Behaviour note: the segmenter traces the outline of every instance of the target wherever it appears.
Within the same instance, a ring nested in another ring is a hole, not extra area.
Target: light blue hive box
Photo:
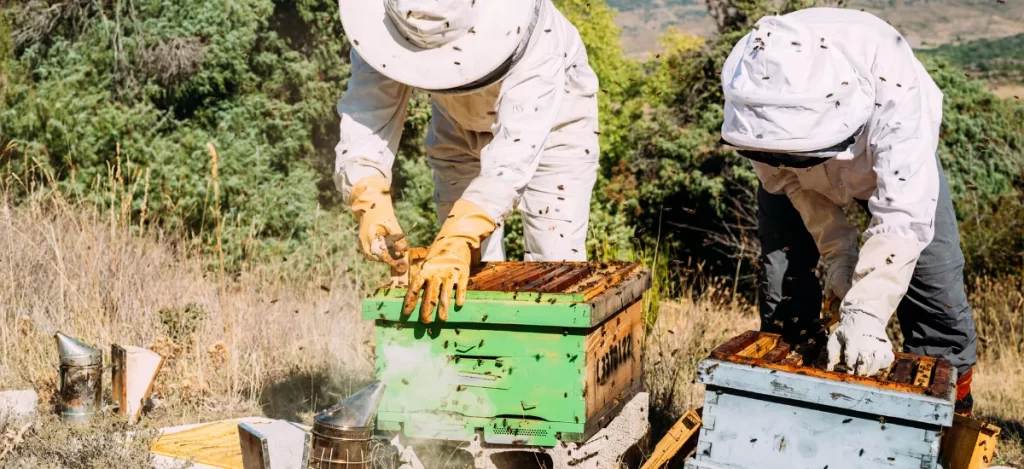
[[[791,350],[777,335],[750,331],[734,338],[717,348],[699,366],[699,380],[707,386],[701,427],[695,457],[685,462],[686,469],[862,469],[877,468],[938,469],[939,443],[943,430],[952,425],[956,371],[947,360],[898,353],[894,364],[878,378],[863,378],[804,365],[804,357],[819,354]]]

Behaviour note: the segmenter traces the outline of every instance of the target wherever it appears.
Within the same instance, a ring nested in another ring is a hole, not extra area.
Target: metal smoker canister
[[[373,431],[373,421],[385,387],[379,380],[370,385],[316,416],[312,430],[312,445],[310,469],[372,469],[370,444]]]
[[[73,422],[88,422],[94,414],[100,410],[102,402],[102,352],[58,331],[55,336],[57,343],[60,362],[59,372],[60,376],[60,396],[61,418],[66,421]]]

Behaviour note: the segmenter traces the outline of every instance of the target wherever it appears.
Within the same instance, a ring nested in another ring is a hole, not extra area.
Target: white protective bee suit
[[[734,48],[721,72],[726,104],[722,138],[752,160],[762,186],[758,199],[763,271],[761,298],[762,328],[785,333],[806,328],[821,308],[821,291],[813,274],[820,253],[827,267],[825,293],[842,299],[840,324],[828,343],[830,366],[845,364],[849,371],[868,376],[890,365],[894,355],[885,328],[893,312],[899,310],[908,351],[950,359],[964,373],[975,362],[974,323],[963,291],[962,258],[948,188],[936,155],[942,114],[942,95],[899,32],[872,14],[842,9],[812,8],[785,15],[765,17]],[[842,208],[852,202],[862,203],[873,217],[865,233],[859,250],[857,230],[848,223]]]
[[[481,208],[497,224],[494,232],[481,243],[481,259],[504,260],[502,223],[517,203],[523,217],[526,260],[586,260],[585,244],[591,195],[598,168],[597,76],[589,65],[586,50],[575,27],[547,0],[504,2],[457,0],[384,0],[382,9],[368,19],[366,9],[382,0],[341,0],[341,17],[353,47],[351,55],[352,72],[347,91],[336,106],[341,117],[340,140],[336,148],[336,185],[348,201],[354,185],[365,178],[382,176],[390,181],[410,95],[416,87],[431,95],[431,119],[425,144],[428,161],[434,173],[434,198],[438,219],[443,222],[458,199],[466,200]],[[372,29],[382,21],[388,25],[388,31]]]

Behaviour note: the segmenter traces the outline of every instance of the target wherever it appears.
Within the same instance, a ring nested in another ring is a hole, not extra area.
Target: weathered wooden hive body
[[[470,441],[479,430],[487,443],[553,446],[559,441],[585,441],[608,422],[641,387],[642,295],[650,286],[650,273],[635,263],[540,263],[502,262],[485,264],[473,271],[465,306],[456,309],[453,299],[448,321],[419,322],[418,310],[408,317],[400,313],[406,289],[381,289],[363,303],[363,318],[375,320],[376,374],[387,386],[376,418],[379,432],[402,432],[409,437]]]
[[[695,458],[687,461],[686,467],[691,469],[856,468],[883,468],[932,469],[938,467],[939,443],[943,428],[952,424],[956,371],[947,360],[898,353],[894,365],[876,377],[859,377],[820,369],[823,358],[820,350],[801,353],[794,351],[776,335],[751,331],[734,338],[717,348],[699,366],[699,380],[707,386],[700,435]],[[813,366],[805,366],[806,357],[814,357]]]

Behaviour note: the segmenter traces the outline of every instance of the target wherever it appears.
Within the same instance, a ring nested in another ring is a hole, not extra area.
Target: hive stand
[[[778,335],[749,331],[730,340],[713,351],[710,357],[700,364],[698,378],[706,387],[703,421],[695,458],[686,462],[686,469],[774,469],[791,468],[867,469],[876,468],[937,469],[939,460],[939,441],[944,428],[949,427],[953,418],[956,371],[947,360],[897,353],[892,367],[873,377],[862,377],[820,369],[825,358],[823,346],[812,352],[793,351]]]
[[[546,469],[615,469],[619,467],[619,463],[629,450],[641,442],[648,432],[649,395],[645,391],[635,395],[609,424],[600,430],[585,443],[568,443],[549,448],[533,446],[495,445],[482,442],[478,434],[469,442],[461,443],[458,447],[473,456],[475,469],[504,469],[519,468],[523,465],[500,461],[502,454],[515,453],[546,455],[551,458],[552,466]],[[399,454],[399,469],[426,469],[424,465],[417,456],[413,447],[416,442],[398,435],[391,442]]]

